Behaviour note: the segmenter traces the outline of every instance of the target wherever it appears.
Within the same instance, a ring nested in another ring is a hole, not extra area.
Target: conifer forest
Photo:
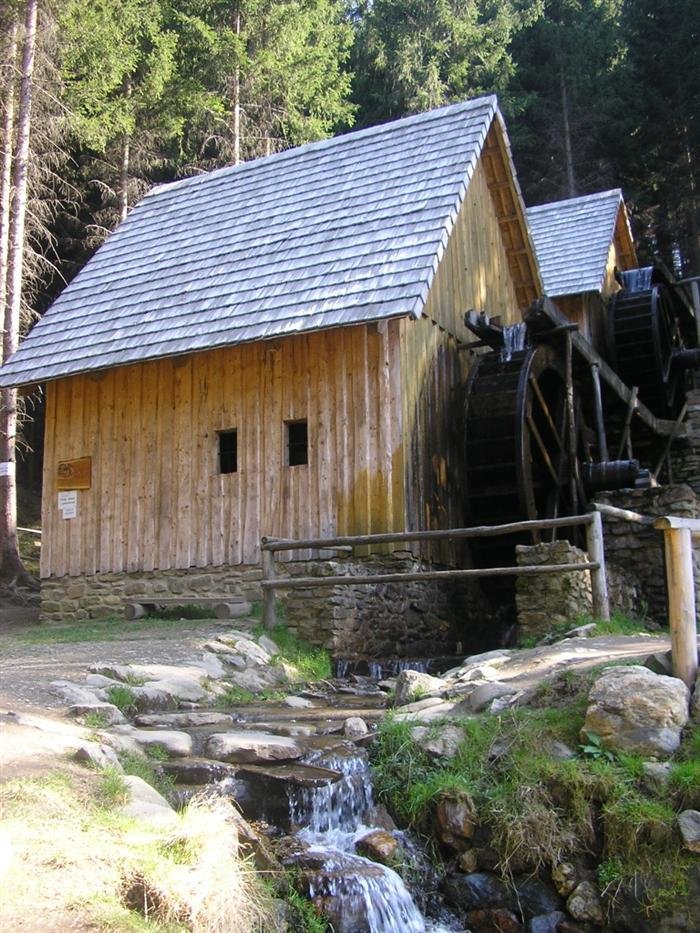
[[[4,322],[3,358],[133,206],[151,186],[486,93],[498,93],[525,202],[532,205],[620,186],[624,191],[642,263],[659,257],[680,276],[700,273],[699,183],[700,99],[700,4],[695,0],[1,0],[0,11],[0,317]],[[11,428],[2,444],[14,441]]]

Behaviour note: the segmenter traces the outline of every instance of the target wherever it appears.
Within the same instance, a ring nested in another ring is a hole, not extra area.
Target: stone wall
[[[553,626],[563,622],[572,622],[580,615],[591,615],[592,604],[590,570],[558,573],[519,575],[516,579],[516,604],[521,636],[538,640],[550,632]],[[537,566],[548,564],[586,563],[589,559],[587,553],[565,540],[559,540],[552,542],[545,542],[530,546],[520,544],[516,548],[517,566]]]
[[[685,423],[686,437],[675,442],[672,448],[671,462],[672,466],[673,482],[686,484],[692,488],[696,494],[700,497],[700,389],[687,394],[688,409]]]
[[[327,646],[336,658],[421,657],[458,653],[487,645],[493,616],[476,583],[464,581],[435,581],[343,586],[325,586],[322,581],[325,576],[425,571],[431,566],[404,551],[391,555],[278,563],[275,568],[279,576],[318,576],[320,585],[303,589],[275,590],[281,618],[301,637],[313,644]],[[183,604],[201,597],[240,595],[252,603],[262,600],[260,566],[243,565],[232,567],[214,567],[161,571],[106,574],[44,579],[42,583],[42,619],[49,621],[75,621],[123,614],[124,601],[146,601],[148,597],[182,597]]]
[[[653,528],[604,516],[605,551],[608,564],[613,572],[633,583],[636,588],[636,596],[627,610],[638,616],[648,615],[654,622],[667,624],[667,612],[663,534]],[[700,498],[689,485],[680,484],[643,490],[627,490],[596,495],[596,501],[650,516],[673,515],[690,518],[700,518]],[[694,548],[696,601],[700,607],[700,550],[697,541]]]
[[[474,581],[422,581],[318,587],[280,591],[280,597],[287,622],[300,636],[313,643],[329,645],[334,657],[347,658],[430,657],[461,652],[483,647],[489,627],[494,621],[494,615]],[[408,552],[396,552],[391,555],[375,555],[365,558],[343,558],[321,563],[309,562],[277,565],[280,574],[325,576],[417,572],[441,568],[416,559]]]

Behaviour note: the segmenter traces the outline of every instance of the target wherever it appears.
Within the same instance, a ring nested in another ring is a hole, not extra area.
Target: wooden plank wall
[[[459,216],[434,280],[423,317],[420,321],[404,320],[401,324],[401,346],[404,396],[403,409],[408,527],[412,529],[432,529],[458,527],[463,524],[461,492],[461,418],[463,390],[471,353],[458,350],[460,343],[476,340],[463,324],[463,311],[472,308],[500,316],[504,325],[521,320],[510,267],[484,169],[479,163],[470,184]],[[453,562],[458,558],[456,549],[444,546],[428,546],[421,552],[427,557]]]
[[[350,327],[115,369],[98,378],[76,377],[49,384],[47,389],[42,564],[42,577],[117,571],[181,568],[258,562],[260,535],[296,537],[396,530],[405,527],[399,322],[380,325]],[[92,456],[92,489],[78,492],[78,518],[64,520],[58,511],[55,481],[58,460]],[[305,419],[309,425],[309,465],[290,467],[285,464],[285,420]],[[238,433],[238,473],[219,474],[217,431],[236,428]]]

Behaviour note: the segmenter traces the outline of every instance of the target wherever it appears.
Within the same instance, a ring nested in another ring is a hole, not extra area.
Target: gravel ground
[[[117,641],[90,641],[71,643],[29,644],[22,639],[22,634],[36,630],[39,624],[36,610],[19,609],[8,604],[0,605],[0,710],[57,709],[65,707],[65,700],[53,694],[49,684],[55,680],[83,681],[91,664],[100,663],[177,663],[197,659],[201,653],[203,644],[223,628],[220,621],[207,621],[175,623],[166,629],[160,628],[151,632],[130,630],[125,622],[123,636]],[[223,626],[231,629],[232,623],[226,622]]]

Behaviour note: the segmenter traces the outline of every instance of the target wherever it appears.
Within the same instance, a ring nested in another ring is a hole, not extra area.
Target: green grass
[[[174,787],[174,780],[172,776],[161,773],[156,766],[158,761],[167,759],[167,753],[155,746],[151,746],[148,750],[148,758],[128,753],[124,753],[119,756],[125,774],[137,776],[141,778],[153,787],[168,800]]]
[[[628,885],[639,885],[645,909],[652,915],[662,913],[688,893],[688,855],[681,850],[675,823],[679,810],[696,805],[700,784],[700,728],[689,731],[674,763],[667,792],[647,790],[641,757],[624,753],[602,754],[595,743],[582,755],[579,734],[583,724],[591,674],[562,676],[541,690],[532,707],[464,720],[451,720],[465,731],[455,759],[431,759],[410,734],[416,725],[387,718],[381,723],[371,753],[377,800],[387,805],[397,822],[427,836],[433,831],[435,809],[441,797],[461,792],[469,794],[499,856],[503,872],[547,870],[559,861],[586,857],[600,862],[599,881],[610,897]],[[546,750],[552,741],[565,742],[577,755],[569,760],[557,760]],[[433,723],[430,728],[435,733],[445,724]]]
[[[558,640],[562,638],[571,630],[592,623],[596,626],[592,633],[593,636],[616,635],[625,635],[664,636],[664,632],[657,629],[650,630],[647,622],[643,619],[634,618],[620,612],[614,612],[609,620],[596,619],[590,616],[579,616],[572,620],[568,620],[554,624],[546,634]],[[533,648],[539,643],[540,638],[536,636],[524,636],[519,641],[519,648]]]
[[[166,619],[159,617],[146,617],[133,622],[127,622],[122,617],[112,616],[101,619],[93,619],[67,623],[59,622],[48,622],[38,623],[15,637],[24,644],[35,645],[92,642],[107,642],[127,639],[132,637],[155,632],[171,632],[175,634],[179,631],[189,631],[202,620],[182,619]]]
[[[215,706],[219,709],[225,710],[242,704],[253,703],[256,699],[256,695],[250,691],[237,686],[230,686],[222,693],[216,696]]]
[[[258,624],[253,627],[253,635],[257,638],[264,634],[268,637],[277,645],[278,653],[273,660],[286,662],[296,667],[302,681],[316,681],[331,678],[332,670],[330,655],[325,649],[313,647],[292,633],[284,623],[280,623],[270,630],[265,629],[263,625]]]
[[[136,696],[133,690],[127,685],[118,684],[107,688],[106,693],[109,702],[115,706],[126,716],[133,716],[137,711],[137,707]]]

